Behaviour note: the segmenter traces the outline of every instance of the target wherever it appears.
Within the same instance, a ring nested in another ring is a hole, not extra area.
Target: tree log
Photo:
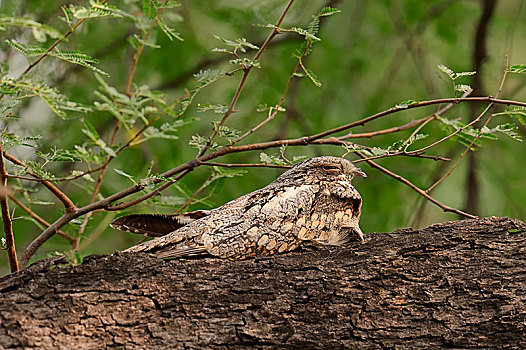
[[[81,349],[249,348],[379,348],[526,348],[526,224],[516,219],[493,217],[436,224],[421,230],[404,229],[389,233],[368,234],[365,244],[354,243],[344,247],[313,247],[281,255],[242,261],[231,261],[213,258],[163,261],[146,254],[117,253],[111,256],[88,256],[80,266],[68,266],[64,258],[52,258],[37,262],[21,272],[0,278],[0,348]]]

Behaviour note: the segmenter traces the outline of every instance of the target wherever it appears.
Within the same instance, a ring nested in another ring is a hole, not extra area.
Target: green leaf
[[[287,32],[294,32],[305,37],[307,39],[309,39],[315,41],[321,41],[321,39],[314,35],[309,32],[309,31],[302,28],[294,27],[293,27],[289,29],[282,29],[282,31]]]
[[[194,76],[199,83],[204,84],[208,84],[212,82],[214,82],[225,76],[225,74],[223,71],[219,70],[209,69],[205,69],[207,70],[200,70],[199,73],[194,74]]]
[[[29,45],[23,44],[13,39],[4,41],[9,45],[21,53],[28,58],[32,56],[39,56],[45,53],[46,51],[45,49],[36,45]]]
[[[171,28],[160,18],[158,18],[158,24],[161,29],[172,42],[175,38],[176,39],[180,41],[184,41],[184,39],[182,38],[180,33]]]
[[[322,84],[319,80],[317,76],[309,69],[305,67],[302,66],[303,69],[305,73],[309,78],[315,85],[315,86],[320,87],[322,86]]]
[[[14,117],[11,113],[7,113],[8,111],[12,109],[19,104],[20,104],[21,100],[17,99],[13,99],[7,100],[5,98],[0,106],[0,116],[4,118],[19,118],[15,116]]]
[[[201,112],[212,111],[217,114],[223,114],[227,112],[228,110],[228,106],[220,104],[212,105],[214,104],[198,104],[197,107],[197,112]]]
[[[79,158],[83,161],[89,163],[100,164],[104,161],[104,157],[99,154],[100,153],[94,152],[94,151],[83,146],[75,145],[74,155]]]
[[[6,150],[12,147],[17,146],[23,146],[32,147],[32,148],[36,147],[35,141],[39,141],[42,137],[40,135],[32,136],[20,137],[14,133],[8,132],[4,130],[0,133],[1,137],[1,141],[3,149]]]
[[[86,120],[83,121],[84,128],[80,129],[93,143],[101,148],[107,155],[112,157],[116,157],[117,155],[114,150],[110,147],[101,139],[99,134],[92,124],[90,123]]]
[[[499,125],[492,129],[493,130],[504,134],[518,141],[523,141],[522,138],[516,131],[519,127],[517,125],[510,123],[505,124]]]
[[[408,106],[419,102],[411,99],[402,102],[396,105],[395,104],[395,108],[400,108],[404,109],[408,107]]]
[[[94,142],[97,142],[100,138],[100,136],[96,129],[88,120],[84,119],[83,122],[84,128],[80,130]]]
[[[59,50],[55,49],[48,54],[50,55],[69,62],[75,64],[85,67],[95,72],[105,76],[109,76],[109,74],[103,71],[92,65],[93,64],[97,64],[99,63],[98,59],[92,57],[80,51],[76,50]]]
[[[215,121],[214,120],[213,125],[214,129],[217,130],[219,136],[225,138],[229,143],[233,141],[239,137],[240,135],[240,131],[229,127],[225,125],[218,126],[219,122]]]
[[[236,39],[235,41],[229,40],[219,36],[215,35],[214,36],[214,37],[222,42],[226,45],[234,48],[232,49],[234,50],[230,51],[225,49],[215,49],[212,51],[220,52],[224,52],[232,54],[236,51],[238,50],[244,53],[246,51],[245,47],[252,49],[258,49],[260,48],[256,45],[249,42],[244,38]]]
[[[145,45],[143,46],[150,47],[156,49],[160,48],[161,46],[156,44],[155,42],[155,38],[151,38],[150,41],[145,40],[141,38],[136,34],[133,35],[134,40],[140,44]],[[137,46],[137,47],[138,48],[140,45]]]
[[[341,13],[341,11],[339,9],[331,7],[324,7],[320,12],[318,15],[318,17],[329,16],[333,15],[337,13]]]
[[[33,35],[37,41],[42,42],[46,41],[46,35],[54,39],[64,39],[63,35],[57,30],[49,26],[40,23],[33,20],[29,18],[23,17],[15,17],[0,15],[0,27],[10,26],[23,27],[32,29]]]
[[[526,73],[526,65],[513,65],[509,67],[508,66],[507,72],[514,73]]]
[[[475,71],[467,72],[455,72],[451,69],[443,65],[438,65],[439,70],[440,70],[449,76],[450,79],[454,81],[457,79],[462,77],[475,75],[476,73]]]
[[[378,147],[374,147],[371,149],[371,153],[375,156],[381,156],[389,153],[389,150],[383,149]]]
[[[43,153],[39,151],[36,151],[35,154],[48,162],[80,162],[81,158],[75,155],[76,151],[58,149],[54,148],[50,153]]]
[[[283,165],[287,165],[288,163],[286,160],[282,158],[281,154],[278,154],[270,155],[264,152],[260,152],[260,160],[262,163],[269,164]]]
[[[193,147],[198,149],[200,151],[204,148],[208,140],[202,136],[198,134],[196,134],[192,136],[190,142],[189,140],[189,145]]]
[[[119,169],[114,169],[114,171],[118,174],[127,178],[130,180],[135,184],[136,184],[136,182],[133,177],[133,176]]]
[[[258,61],[254,61],[248,58],[241,58],[237,59],[234,59],[229,61],[229,63],[237,65],[239,65],[244,68],[252,66],[256,68],[261,68],[261,67]]]
[[[69,27],[72,27],[73,15],[71,11],[68,7],[64,6],[63,5],[62,10],[65,16],[60,18],[67,23]]]
[[[125,17],[135,21],[135,16],[120,9],[115,6],[104,4],[98,1],[90,0],[90,6],[89,8],[81,6],[70,5],[69,10],[72,16],[78,19],[83,19],[103,17],[107,17],[120,18]]]
[[[516,106],[499,113],[494,113],[493,116],[496,116],[505,115],[511,118],[517,119],[521,125],[526,126],[526,107],[518,106]]]
[[[154,19],[157,14],[157,9],[156,9],[152,0],[143,0],[143,12],[146,17],[150,19]]]
[[[464,84],[456,84],[455,87],[455,91],[458,91],[464,93],[468,92],[472,92],[473,90],[471,86]]]
[[[155,7],[158,9],[169,9],[179,7],[181,6],[181,3],[177,1],[172,1],[166,0],[168,1],[155,1]]]
[[[57,177],[53,174],[43,169],[43,164],[33,161],[25,161],[24,163],[26,167],[27,167],[32,170],[31,171],[31,172],[44,179],[48,180],[52,180],[56,178]],[[23,168],[23,172],[27,172],[26,168]]]

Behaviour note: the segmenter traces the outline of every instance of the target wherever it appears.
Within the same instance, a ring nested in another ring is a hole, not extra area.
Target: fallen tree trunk
[[[62,266],[65,260],[57,258],[40,261],[21,272],[0,279],[0,348],[25,348],[100,349],[113,347],[124,348],[240,348],[252,346],[259,348],[426,348],[446,347],[459,348],[526,348],[526,225],[519,220],[492,217],[437,224],[422,230],[407,229],[368,235],[366,243],[337,248],[309,249],[257,260],[231,261],[210,258],[205,259],[162,261],[148,255],[119,253],[112,256],[90,256],[79,266]]]

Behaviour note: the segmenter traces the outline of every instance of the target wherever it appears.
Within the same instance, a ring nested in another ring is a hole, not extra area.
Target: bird
[[[160,258],[181,258],[206,255],[235,260],[258,256],[289,252],[306,242],[337,246],[347,243],[355,236],[363,242],[364,236],[359,225],[362,203],[362,198],[351,182],[355,176],[368,177],[363,171],[347,159],[331,156],[321,156],[308,159],[298,163],[278,177],[271,183],[260,189],[244,195],[212,210],[201,210],[180,215],[144,214],[132,214],[115,219],[110,226],[118,230],[145,234],[156,238],[125,249],[125,252],[142,252],[153,253]]]

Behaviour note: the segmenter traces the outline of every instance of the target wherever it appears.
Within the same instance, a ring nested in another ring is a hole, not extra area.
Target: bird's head
[[[280,176],[281,180],[288,180],[304,182],[306,180],[311,179],[314,181],[326,180],[324,181],[341,180],[351,181],[355,176],[364,177],[368,177],[363,171],[348,160],[343,158],[330,156],[321,156],[312,158],[302,161]]]

